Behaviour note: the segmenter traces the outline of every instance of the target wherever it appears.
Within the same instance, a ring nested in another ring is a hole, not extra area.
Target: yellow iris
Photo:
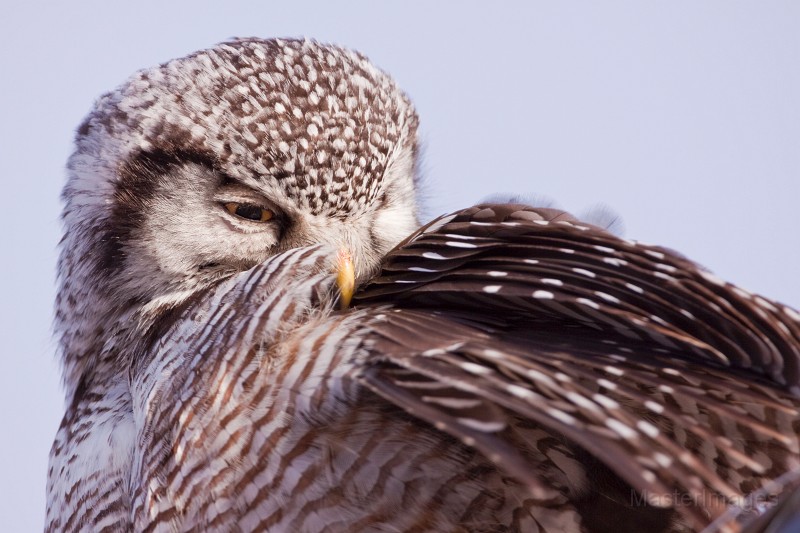
[[[274,216],[273,212],[258,205],[235,202],[229,202],[224,204],[224,206],[228,212],[235,216],[257,222],[266,222],[272,219]]]

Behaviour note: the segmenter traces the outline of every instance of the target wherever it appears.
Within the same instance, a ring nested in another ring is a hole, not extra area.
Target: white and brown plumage
[[[79,131],[67,186],[57,312],[69,406],[53,447],[48,486],[48,530],[237,531],[466,531],[693,530],[713,522],[732,531],[739,522],[724,521],[726,508],[798,466],[800,317],[794,310],[731,286],[668,250],[625,241],[558,211],[515,205],[482,205],[440,218],[415,233],[416,114],[392,81],[356,53],[307,41],[236,40],[141,73],[101,100]],[[349,311],[332,311],[332,265],[342,247],[352,254],[362,286]]]

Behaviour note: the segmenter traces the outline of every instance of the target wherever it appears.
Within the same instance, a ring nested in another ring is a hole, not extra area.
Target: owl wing
[[[519,448],[509,444],[508,433],[525,420],[568,440],[638,491],[635,497],[655,506],[675,507],[694,529],[701,527],[752,492],[798,465],[800,420],[797,395],[800,352],[800,315],[791,309],[727,284],[672,251],[617,238],[556,211],[509,205],[484,205],[440,218],[410,237],[387,257],[380,276],[367,285],[356,300],[356,307],[390,305],[368,328],[372,355],[362,369],[362,381],[380,396],[474,447],[536,491],[543,488],[535,467]],[[589,480],[584,487],[589,493],[610,490],[601,480]]]

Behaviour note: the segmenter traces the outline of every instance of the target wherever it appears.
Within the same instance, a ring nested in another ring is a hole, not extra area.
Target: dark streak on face
[[[142,226],[148,205],[157,193],[164,178],[175,167],[193,163],[213,169],[215,165],[212,159],[202,154],[180,151],[152,151],[138,153],[122,164],[118,171],[119,178],[114,195],[114,207],[105,227],[100,229],[101,234],[97,265],[98,274],[108,275],[120,269],[124,263],[126,256],[126,244],[130,239],[133,232]]]

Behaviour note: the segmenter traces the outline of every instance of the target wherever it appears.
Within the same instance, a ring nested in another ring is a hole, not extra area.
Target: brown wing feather
[[[800,464],[799,454],[800,322],[795,311],[725,283],[671,250],[623,240],[557,211],[514,205],[483,205],[440,218],[417,232],[387,256],[381,275],[365,287],[355,301],[360,308],[391,302],[393,309],[370,326],[370,345],[375,355],[363,374],[364,382],[378,394],[475,447],[536,489],[535,465],[525,464],[524,452],[506,445],[506,433],[519,419],[534,423],[583,449],[658,505],[674,505],[694,529],[723,513],[729,504]]]

